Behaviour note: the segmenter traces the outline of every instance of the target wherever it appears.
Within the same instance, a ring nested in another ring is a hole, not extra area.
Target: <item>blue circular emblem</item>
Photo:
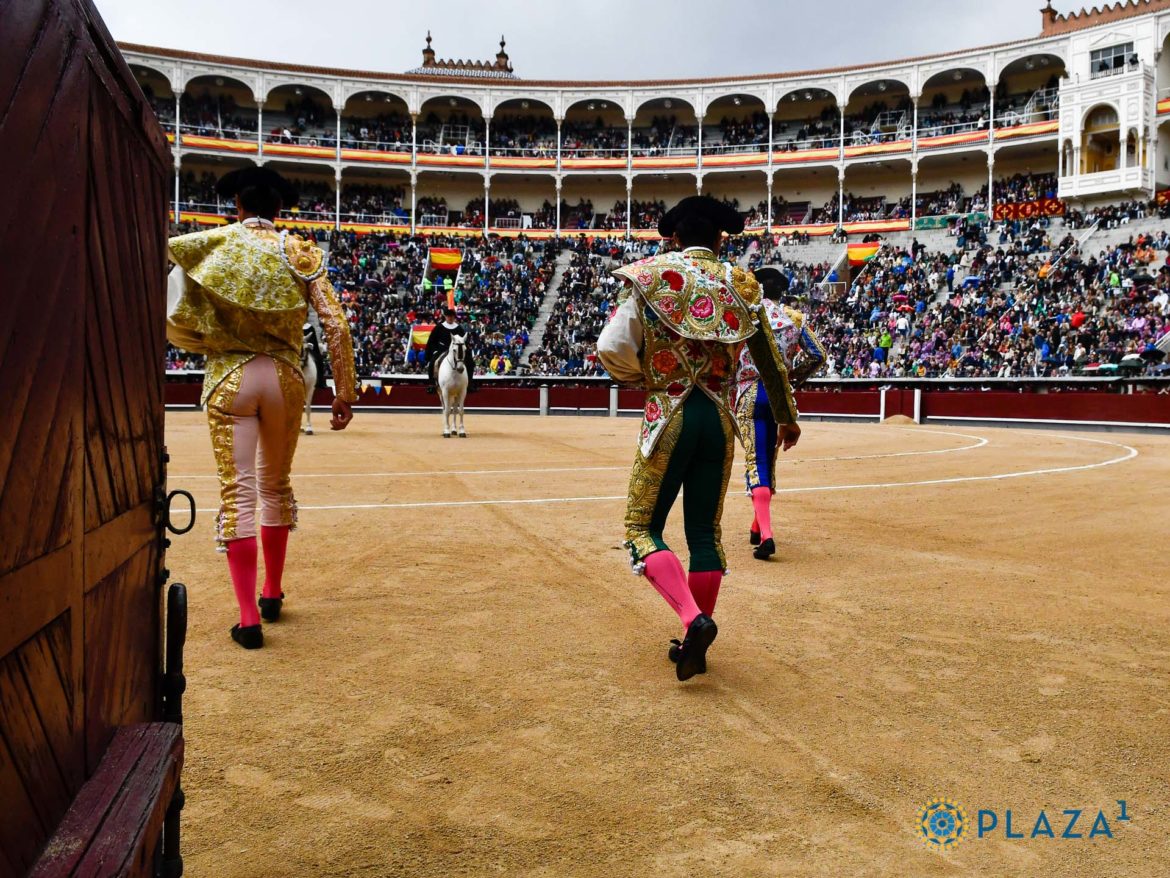
[[[927,803],[920,811],[918,817],[918,829],[924,842],[937,849],[952,849],[969,835],[968,820],[965,812],[961,805],[951,800],[936,798]]]

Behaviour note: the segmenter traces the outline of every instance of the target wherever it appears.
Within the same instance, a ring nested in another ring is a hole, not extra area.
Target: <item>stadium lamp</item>
[[[742,99],[737,96],[733,98],[733,105],[738,106],[742,105]]]
[[[664,101],[664,106],[667,110],[668,109],[672,108],[672,101],[668,99]]]

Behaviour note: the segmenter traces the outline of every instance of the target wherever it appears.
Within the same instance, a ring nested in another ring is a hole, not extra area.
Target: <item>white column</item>
[[[844,114],[844,107],[839,106],[839,159],[842,163],[844,160],[844,139],[845,135]]]
[[[342,125],[341,110],[337,108],[336,112],[337,116],[336,133],[336,151],[337,161],[341,162],[341,139]]]
[[[342,180],[342,172],[339,165],[335,170],[335,229],[340,229],[340,214],[341,202]]]
[[[994,221],[994,206],[995,202],[994,191],[994,149],[989,147],[988,156],[988,201],[987,206],[988,220],[989,229]]]
[[[178,154],[176,152],[174,166],[175,173],[174,180],[174,223],[180,222],[180,184],[181,168]]]
[[[632,229],[632,175],[627,175],[627,210],[626,236],[628,239],[631,235]]]
[[[843,164],[839,167],[839,186],[838,227],[843,226],[844,220],[844,205],[843,196],[844,190],[845,168]]]
[[[697,117],[698,127],[698,147],[696,164],[700,171],[702,167],[703,145],[703,121],[702,117]]]
[[[263,122],[263,101],[257,101],[258,116],[257,123],[258,155],[263,155],[263,135],[264,131]]]
[[[412,128],[411,152],[412,158],[412,168],[417,167],[417,114],[411,114]]]
[[[557,131],[556,162],[556,169],[559,175],[561,171],[562,155],[562,118],[556,119]]]
[[[766,214],[766,228],[770,231],[773,224],[772,202],[773,198],[773,174],[769,172],[767,178],[767,191]]]
[[[629,173],[632,169],[632,132],[633,118],[628,117],[627,156],[627,170]]]
[[[916,210],[917,183],[918,161],[917,157],[912,159],[912,181],[911,204],[910,232],[915,232],[917,215]]]
[[[181,94],[175,93],[175,115],[174,132],[175,138],[174,142],[176,149],[179,146],[181,137],[180,131],[181,119]]]
[[[558,235],[559,235],[561,227],[562,179],[558,173],[555,182],[556,187],[555,204],[555,228]],[[559,130],[558,132],[558,144],[559,142]]]
[[[490,174],[485,174],[484,181],[484,210],[483,231],[486,236],[490,223]]]
[[[410,230],[412,235],[416,234],[417,226],[417,171],[412,170],[410,178],[411,182],[411,222]]]

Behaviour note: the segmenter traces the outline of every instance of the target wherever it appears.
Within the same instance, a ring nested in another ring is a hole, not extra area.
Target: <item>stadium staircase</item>
[[[564,282],[561,279],[570,266],[572,258],[574,254],[572,250],[566,249],[560,252],[555,260],[553,276],[558,282],[550,284],[539,309],[536,320],[529,334],[529,342],[522,352],[520,358],[520,363],[527,364],[532,353],[541,349],[547,326]]]

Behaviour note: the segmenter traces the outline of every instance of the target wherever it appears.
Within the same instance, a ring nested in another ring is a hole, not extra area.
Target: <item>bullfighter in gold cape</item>
[[[206,405],[221,494],[216,537],[225,551],[240,610],[240,623],[231,629],[232,638],[247,649],[259,648],[264,642],[259,618],[278,620],[284,595],[281,584],[288,534],[296,526],[296,505],[289,477],[306,396],[300,363],[304,323],[311,303],[321,320],[334,374],[333,430],[345,429],[352,417],[351,405],[356,399],[354,356],[347,321],[326,275],[323,252],[311,242],[275,228],[273,221],[283,204],[296,204],[296,191],[281,175],[264,168],[246,168],[226,174],[216,186],[220,195],[237,200],[240,222],[171,239],[168,252],[175,266],[169,277],[167,338],[178,348],[207,356],[201,403]],[[257,529],[261,537],[266,573],[261,599],[256,599]],[[259,529],[256,521],[258,500],[261,507]]]
[[[668,649],[679,681],[706,671],[705,653],[718,632],[712,616],[726,566],[720,524],[738,430],[732,402],[739,354],[746,344],[759,366],[785,447],[795,444],[799,436],[796,412],[784,366],[768,324],[762,317],[760,287],[750,274],[717,258],[723,232],[741,233],[744,222],[731,207],[704,195],[684,199],[663,217],[658,231],[682,249],[625,266],[614,273],[625,282],[617,308],[598,340],[598,355],[610,374],[621,384],[646,388],[647,394],[627,502],[625,542],[635,574],[644,574],[678,614],[686,635]],[[663,528],[681,488],[684,492],[684,527],[690,555],[689,576],[663,539]]]

